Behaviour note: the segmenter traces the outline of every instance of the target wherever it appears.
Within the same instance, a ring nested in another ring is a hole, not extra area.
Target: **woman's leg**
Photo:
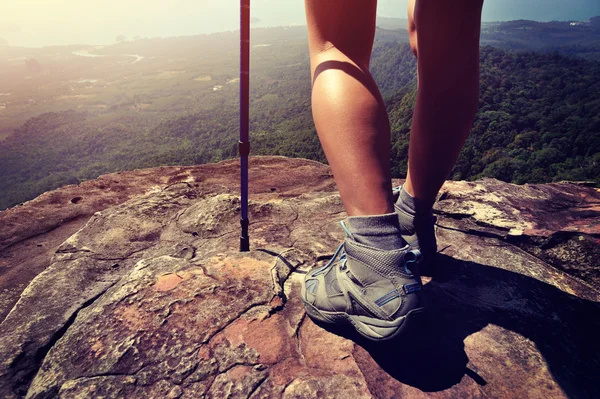
[[[385,106],[376,84],[369,71],[369,63],[375,31],[376,0],[306,0],[306,9],[309,37],[309,45],[313,89],[312,94],[312,110],[316,128],[347,212],[351,216],[376,215],[394,212],[391,188],[390,165],[390,128]]]
[[[411,129],[409,152],[409,170],[406,183],[404,187],[409,194],[427,204],[432,204],[439,190],[453,168],[472,125],[477,110],[479,90],[479,44],[481,11],[484,0],[416,0],[409,3],[409,30],[411,46],[418,59],[418,91]]]

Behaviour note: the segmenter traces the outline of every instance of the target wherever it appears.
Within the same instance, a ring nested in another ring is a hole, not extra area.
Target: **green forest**
[[[216,63],[209,66],[211,77],[210,87],[202,79],[180,78],[168,84],[161,80],[161,91],[169,93],[168,102],[157,92],[132,89],[114,104],[99,108],[77,107],[49,112],[30,118],[0,143],[0,210],[9,207],[66,184],[75,184],[110,172],[165,165],[190,165],[220,161],[237,155],[238,127],[238,87],[235,83],[236,53],[219,60],[224,66],[220,72]],[[481,82],[479,112],[459,160],[451,175],[451,179],[474,179],[491,177],[514,183],[538,183],[567,180],[600,182],[600,62],[553,52],[516,51],[484,46],[481,50]],[[253,49],[251,88],[251,155],[280,155],[326,161],[313,125],[310,104],[309,60],[304,40],[287,38],[284,43]],[[392,128],[392,161],[394,177],[403,177],[406,172],[409,133],[416,90],[416,62],[407,43],[390,40],[377,40],[372,57],[371,70],[384,96]]]
[[[540,183],[565,180],[600,182],[600,62],[562,56],[556,53],[510,52],[491,47],[481,47],[480,109],[451,178],[456,180],[490,177],[513,183]],[[388,43],[381,47],[374,61],[373,72],[385,95],[392,128],[392,156],[395,176],[403,176],[406,172],[405,160],[408,153],[408,137],[416,91],[414,75],[409,82],[392,76],[394,68],[414,68],[414,61],[409,57],[409,48]]]

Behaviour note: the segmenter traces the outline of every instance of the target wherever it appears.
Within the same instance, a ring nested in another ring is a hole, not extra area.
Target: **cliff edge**
[[[447,182],[436,205],[438,245],[436,268],[423,289],[430,303],[430,316],[420,331],[401,337],[402,342],[369,343],[344,330],[328,331],[314,324],[305,314],[299,298],[300,280],[308,269],[325,263],[344,236],[338,222],[345,214],[328,166],[311,161],[278,157],[252,157],[250,163],[250,223],[251,253],[239,253],[238,161],[187,167],[165,167],[112,174],[75,186],[67,186],[0,213],[0,398],[289,398],[554,397],[599,397],[600,393],[600,201],[600,190],[569,183],[518,186],[490,179],[473,182]]]

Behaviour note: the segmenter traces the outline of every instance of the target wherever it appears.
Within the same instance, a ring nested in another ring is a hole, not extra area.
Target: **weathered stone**
[[[519,185],[508,184],[492,179],[485,179],[475,182],[447,182],[444,186],[435,210],[444,217],[440,222],[440,226],[455,228],[471,234],[493,236],[505,239],[555,267],[583,280],[600,290],[600,269],[598,262],[600,258],[600,195],[599,190],[571,183],[556,183],[540,185]]]
[[[600,373],[600,295],[596,285],[600,193],[596,189],[569,184],[516,186],[489,179],[475,182],[448,182],[437,205],[439,255],[431,278],[427,278],[424,291],[429,303],[430,316],[397,341],[371,344],[343,327],[323,329],[306,317],[298,294],[304,271],[326,261],[344,236],[337,222],[345,215],[328,168],[311,161],[268,157],[251,159],[250,233],[252,252],[238,253],[239,204],[234,190],[238,176],[235,161],[178,169],[168,182],[155,177],[159,187],[96,211],[83,227],[55,247],[48,267],[31,282],[0,326],[0,397],[12,398],[260,398],[537,397],[599,397],[597,377]],[[47,198],[67,198],[54,203],[81,206],[89,196],[70,186],[65,194],[58,190],[19,208],[33,212],[52,208]],[[123,186],[131,172],[132,184],[166,170],[162,169],[120,173]]]
[[[244,365],[240,365],[232,368],[223,373],[219,374],[215,379],[210,389],[207,394],[207,398],[216,399],[228,399],[232,398],[249,397],[266,378],[267,373]]]
[[[135,390],[136,378],[131,376],[105,376],[103,377],[80,378],[75,380],[69,381],[63,385],[58,395],[60,398],[79,399],[85,399],[95,397],[102,397],[108,399],[117,399],[127,397]]]
[[[0,212],[0,300],[0,321],[4,319],[17,301],[21,293],[33,278],[49,266],[51,258],[60,244],[86,224],[90,217],[96,212],[124,202],[136,196],[155,190],[167,189],[174,186],[192,184],[201,185],[200,192],[206,195],[220,193],[237,193],[239,174],[239,161],[233,160],[214,164],[195,166],[169,166],[108,174],[77,185],[70,185],[45,193],[26,203]],[[251,184],[249,190],[250,194],[259,201],[265,194],[270,198],[287,198],[301,195],[304,190],[302,185],[295,185],[299,180],[318,191],[331,192],[335,189],[330,170],[320,163],[304,160],[286,160],[290,168],[285,174],[278,174],[282,157],[253,158],[253,165],[249,175]],[[82,198],[74,204],[72,198]]]
[[[362,381],[351,378],[342,374],[335,374],[331,376],[324,376],[308,378],[297,378],[288,385],[282,395],[282,399],[317,399],[325,397],[338,398],[349,398],[364,399],[372,397],[365,385]]]

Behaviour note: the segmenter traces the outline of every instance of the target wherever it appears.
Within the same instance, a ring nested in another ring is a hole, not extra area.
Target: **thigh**
[[[331,49],[335,49],[350,59],[358,65],[368,67],[372,47],[375,33],[377,0],[305,0],[306,14],[309,37],[309,48],[312,58]]]

